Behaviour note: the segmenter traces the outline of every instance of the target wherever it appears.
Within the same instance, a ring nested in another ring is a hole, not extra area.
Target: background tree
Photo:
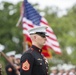
[[[6,46],[4,47],[6,47],[4,51],[7,52],[12,50],[16,50],[18,53],[22,51],[22,40],[23,42],[22,37],[23,39],[22,34],[22,29],[18,29],[20,28],[16,27],[16,24],[18,20],[20,13],[20,5],[21,3],[16,4],[18,5],[11,4],[13,3],[2,2],[3,8],[4,9],[0,10],[0,40],[1,38],[0,43],[4,45]]]

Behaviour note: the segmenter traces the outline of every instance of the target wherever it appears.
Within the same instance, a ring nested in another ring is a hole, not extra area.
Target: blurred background
[[[33,8],[37,9],[40,14],[46,18],[50,26],[53,30],[55,34],[56,35],[62,51],[62,54],[57,54],[52,50],[50,50],[50,51],[52,55],[52,56],[49,60],[48,58],[49,64],[50,66],[60,64],[67,63],[67,64],[69,63],[75,65],[76,65],[76,56],[75,58],[76,54],[76,0],[62,0],[64,1],[60,0],[44,0],[44,4],[43,1],[37,0],[27,0],[35,7]],[[22,22],[18,27],[16,25],[20,16],[21,12],[21,5],[23,0],[0,0],[0,44],[1,44],[5,47],[3,51],[5,53],[9,51],[15,50],[17,54],[18,53],[22,53],[23,51],[23,47],[24,49],[23,44],[24,40],[22,39],[24,39],[22,29],[22,24],[21,26]],[[4,68],[7,62],[5,58],[0,54],[0,63],[1,63],[3,67],[2,69],[4,74],[2,75],[6,75],[5,72]]]

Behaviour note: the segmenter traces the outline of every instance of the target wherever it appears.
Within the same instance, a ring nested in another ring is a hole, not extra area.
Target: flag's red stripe
[[[51,37],[48,36],[49,39],[57,42],[57,39],[55,39]]]
[[[25,24],[26,24],[30,27],[34,27],[34,26],[28,23],[24,22],[22,23]]]
[[[42,23],[46,25],[48,25],[48,23],[44,22],[46,21],[41,20]]]

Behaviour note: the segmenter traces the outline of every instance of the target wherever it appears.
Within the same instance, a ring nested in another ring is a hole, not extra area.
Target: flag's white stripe
[[[50,45],[47,41],[46,45],[50,46],[54,51],[61,52],[60,47],[53,46],[51,43]]]
[[[61,49],[58,47],[56,47],[51,44],[47,42],[46,41],[46,45],[50,47],[56,52],[57,52],[61,53]]]
[[[33,23],[27,19],[25,18],[23,18],[23,22],[29,23],[29,24],[33,25]]]
[[[46,19],[43,17],[42,16],[41,20],[47,23],[48,23]]]
[[[26,28],[26,26],[29,26],[25,23],[23,23],[23,28]]]
[[[47,29],[52,32],[54,31],[47,25],[42,22],[41,21],[40,26],[47,26],[48,28]]]
[[[32,28],[32,27],[27,24],[24,23],[23,26],[23,28],[26,28],[28,30]]]
[[[29,35],[28,31],[24,30],[23,29],[23,34],[25,34]]]
[[[50,37],[56,40],[57,39],[55,35],[51,33],[47,32],[47,33],[49,36]]]
[[[47,41],[50,43],[55,44],[53,45],[59,46],[59,43],[56,41],[52,40],[47,37]]]

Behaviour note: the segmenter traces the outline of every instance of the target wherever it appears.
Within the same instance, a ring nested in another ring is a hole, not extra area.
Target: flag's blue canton
[[[34,23],[32,24],[39,25],[40,23],[41,17],[37,11],[35,10],[31,4],[26,1],[28,0],[24,0],[24,17],[28,18],[27,19],[32,21]]]

